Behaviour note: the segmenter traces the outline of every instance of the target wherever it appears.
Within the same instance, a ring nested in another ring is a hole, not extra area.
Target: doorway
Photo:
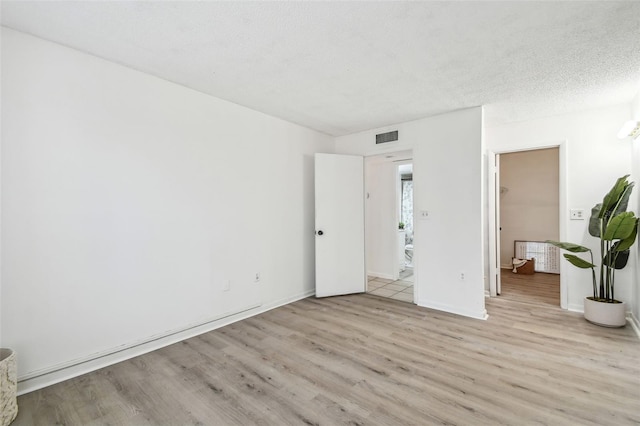
[[[365,158],[365,247],[367,270],[367,293],[406,302],[414,302],[413,225],[413,167],[411,150]]]
[[[413,191],[413,164],[410,162],[399,162],[397,168],[397,175],[399,186],[398,191],[397,204],[399,220],[398,227],[398,244],[399,280],[414,283],[413,262],[414,226]]]
[[[560,240],[560,151],[558,147],[546,148],[496,154],[497,229],[498,233],[500,288],[498,293],[501,297],[524,302],[561,306],[560,289],[560,250],[544,242],[548,240]]]

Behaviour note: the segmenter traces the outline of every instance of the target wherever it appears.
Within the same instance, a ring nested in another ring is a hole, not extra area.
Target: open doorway
[[[398,244],[399,265],[400,269],[399,276],[399,280],[403,280],[409,282],[413,282],[413,251],[414,229],[413,218],[414,220],[413,205],[413,163],[402,163],[398,165],[398,171],[397,175],[399,183],[397,203],[399,213],[398,236],[399,246]]]
[[[367,293],[406,302],[414,302],[413,225],[413,168],[411,150],[365,158],[365,247],[367,270]]]
[[[549,304],[560,307],[560,254],[557,248],[546,243],[546,240],[560,240],[560,178],[559,147],[548,148],[499,154],[496,163],[498,170],[497,176],[499,221],[499,256],[501,283],[499,296],[525,302]]]

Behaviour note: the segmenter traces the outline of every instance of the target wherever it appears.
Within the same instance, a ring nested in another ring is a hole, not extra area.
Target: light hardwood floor
[[[560,306],[560,275],[537,272],[531,275],[515,274],[510,269],[501,269],[501,297],[524,302],[545,304],[555,306]]]
[[[145,355],[20,397],[20,413],[14,425],[66,424],[71,425],[286,425],[427,425],[431,424],[480,425],[636,425],[640,423],[640,343],[630,327],[609,330],[587,323],[581,316],[549,305],[521,302],[504,298],[487,299],[489,320],[481,321],[426,309],[411,304],[363,294],[322,299],[308,298]]]

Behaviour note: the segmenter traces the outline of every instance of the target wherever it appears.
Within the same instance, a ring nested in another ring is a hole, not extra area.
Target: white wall
[[[418,214],[421,210],[428,211],[430,219],[414,221],[415,230],[414,251],[416,301],[419,305],[477,318],[485,318],[484,298],[482,233],[484,212],[481,196],[483,183],[482,164],[482,108],[473,108],[424,119],[337,138],[335,148],[337,153],[364,155],[371,155],[413,149],[414,214]],[[399,141],[376,146],[374,134],[399,129]],[[464,280],[459,279],[464,272]]]
[[[559,236],[559,148],[553,148],[502,154],[500,158],[500,186],[507,189],[500,197],[500,247],[501,251],[500,262],[502,267],[512,268],[512,257],[514,257],[514,240],[535,241],[558,240]]]
[[[486,149],[494,151],[512,151],[562,143],[566,144],[567,170],[566,182],[567,211],[560,213],[568,216],[570,208],[583,208],[589,213],[592,206],[599,202],[618,177],[631,172],[631,144],[617,139],[616,135],[621,126],[628,118],[629,111],[628,104],[500,126],[486,128]],[[561,263],[561,271],[567,283],[567,305],[569,309],[579,311],[583,310],[583,298],[591,293],[591,281],[590,272],[572,267],[564,259]],[[588,221],[566,221],[567,227],[561,231],[560,239],[590,246],[596,254],[599,249],[596,239],[590,236],[587,229]],[[627,268],[616,273],[616,297],[628,302],[632,303],[632,268]]]
[[[22,390],[41,385],[118,360],[112,356],[75,368],[71,364],[243,310],[262,305],[251,313],[308,295],[314,292],[313,152],[332,152],[334,140],[327,136],[67,48],[4,28],[2,32],[2,268],[1,346],[17,350]],[[222,323],[214,323],[188,331],[193,335]],[[254,283],[254,273],[261,272],[261,283]],[[151,350],[153,345],[142,345],[137,351]],[[64,366],[63,373],[51,371]],[[230,291],[222,290],[229,281]]]

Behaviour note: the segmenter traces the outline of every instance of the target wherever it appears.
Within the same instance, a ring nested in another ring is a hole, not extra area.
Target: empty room
[[[438,425],[635,425],[640,423],[640,256],[638,248],[640,146],[640,2],[423,2],[1,1],[0,288],[0,425]]]

